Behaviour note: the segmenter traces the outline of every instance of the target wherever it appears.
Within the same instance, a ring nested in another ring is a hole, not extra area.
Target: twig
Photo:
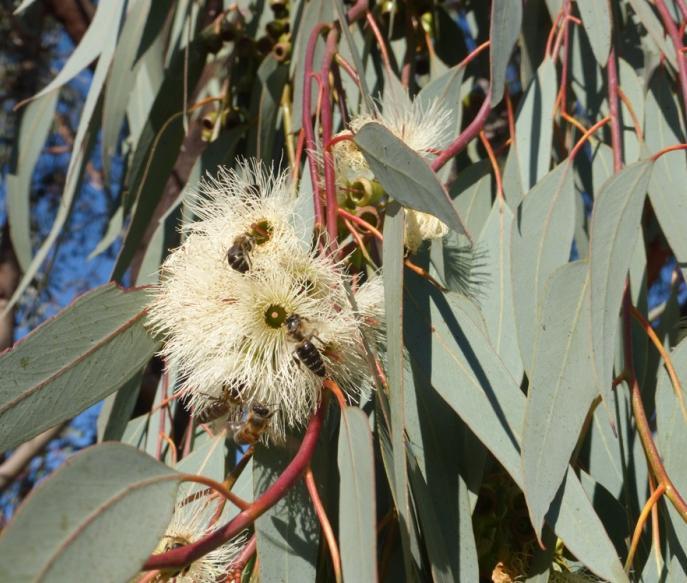
[[[592,127],[585,131],[581,137],[575,145],[571,150],[568,157],[570,164],[574,160],[576,156],[589,138],[600,128],[609,122],[611,118],[607,116],[593,125]]]
[[[501,173],[492,147],[484,132],[485,131],[480,131],[479,136],[489,158],[494,173],[497,190],[497,198],[502,202],[504,197]]]
[[[235,536],[285,496],[290,488],[303,472],[309,463],[315,450],[323,422],[325,406],[322,402],[317,411],[310,421],[299,450],[287,467],[271,486],[256,500],[227,524],[209,534],[192,544],[149,557],[142,570],[183,567],[221,545]]]
[[[312,92],[311,83],[314,76],[313,67],[315,49],[321,33],[329,29],[329,25],[325,23],[319,23],[311,32],[306,49],[305,60],[303,103],[302,109],[303,113],[302,126],[304,130],[307,153],[313,191],[316,224],[321,227],[325,224],[322,206],[321,194],[317,163],[315,156],[316,147],[312,116]]]
[[[309,464],[304,474],[304,480],[325,538],[331,558],[336,582],[341,583],[342,579],[340,554],[334,533],[319,495],[312,470]]]
[[[624,566],[626,574],[631,569],[632,563],[638,546],[639,540],[649,515],[657,502],[664,493],[666,489],[665,484],[661,483],[653,492],[647,501],[641,512],[636,524],[627,558]]]
[[[57,426],[47,430],[28,441],[17,447],[12,453],[0,466],[0,490],[7,488],[19,475],[30,461],[43,450],[44,447],[64,429],[66,422]]]
[[[442,168],[445,164],[466,147],[471,140],[479,134],[479,132],[483,127],[491,111],[491,86],[486,93],[484,101],[476,116],[460,135],[433,161],[431,167],[435,172]]]
[[[320,75],[320,84],[322,92],[322,108],[321,113],[322,143],[327,144],[331,141],[333,132],[332,128],[333,122],[330,96],[329,73],[333,57],[336,51],[338,38],[338,31],[335,27],[328,31],[326,42],[326,48]],[[324,148],[322,153],[324,174],[326,203],[326,225],[329,238],[328,250],[332,253],[336,253],[338,232],[337,223],[338,216],[337,212],[338,206],[336,187],[335,166],[331,150]]]
[[[668,10],[664,0],[654,0],[654,4],[675,48],[678,72],[678,76],[680,81],[683,104],[683,113],[687,116],[687,57],[682,51],[683,45],[680,33]]]
[[[607,65],[607,79],[608,89],[609,111],[611,126],[611,143],[613,152],[614,170],[617,173],[622,167],[621,139],[619,113],[618,77],[615,48],[611,47]]]
[[[631,315],[638,321],[649,338],[659,353],[664,362],[675,393],[677,397],[684,420],[687,422],[687,409],[685,405],[683,392],[680,381],[676,373],[669,354],[665,349],[661,341],[657,336],[650,323],[635,306],[630,305]]]

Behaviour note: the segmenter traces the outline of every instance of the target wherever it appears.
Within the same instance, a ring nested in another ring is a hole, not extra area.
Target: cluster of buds
[[[310,242],[302,241],[288,174],[278,174],[256,161],[245,161],[204,182],[191,206],[198,220],[186,228],[184,243],[165,260],[149,314],[151,327],[166,338],[161,354],[182,379],[179,393],[197,419],[208,422],[216,420],[227,421],[237,442],[282,441],[287,427],[303,427],[319,404],[324,378],[333,379],[350,398],[366,393],[373,388],[367,349],[378,341],[383,308],[383,288],[378,277],[358,285],[329,252],[312,250]]]
[[[372,114],[362,114],[352,118],[349,125],[354,134],[366,123],[376,120],[413,150],[429,162],[436,156],[436,152],[446,146],[451,138],[451,112],[440,100],[433,100],[428,105],[418,99],[412,100],[403,89],[385,91],[380,104]],[[337,197],[341,205],[361,207],[380,201],[381,189],[363,154],[352,140],[334,140],[333,152],[337,181]],[[405,235],[404,245],[412,253],[416,253],[424,241],[443,238],[449,232],[448,226],[432,215],[406,208]]]

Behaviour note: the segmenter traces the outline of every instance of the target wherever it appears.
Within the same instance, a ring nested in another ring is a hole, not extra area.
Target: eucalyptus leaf
[[[531,82],[519,107],[516,120],[516,136],[515,140],[523,188],[527,191],[540,181],[549,171],[551,159],[553,131],[553,111],[556,98],[557,88],[556,69],[553,62],[550,58],[545,58],[543,62],[538,68],[536,76]]]
[[[582,18],[582,22],[589,39],[595,58],[601,67],[605,67],[607,62],[610,50],[612,30],[610,8],[609,3],[605,0],[577,0],[577,4]]]
[[[613,356],[617,327],[617,319],[621,304],[626,277],[639,231],[641,216],[653,166],[652,160],[638,162],[626,167],[605,183],[595,202],[590,229],[591,297],[592,339],[598,388],[608,402],[613,378]]]
[[[6,196],[5,201],[9,226],[9,231],[13,249],[20,267],[24,272],[29,268],[32,256],[31,226],[30,213],[31,179],[40,155],[53,123],[54,115],[59,95],[59,91],[52,91],[34,100],[23,110],[17,141],[16,162],[13,169],[6,175]]]
[[[527,406],[523,428],[522,455],[524,490],[533,524],[540,537],[546,514],[566,474],[569,461],[592,401],[597,393],[592,372],[592,354],[588,340],[591,334],[590,323],[589,266],[587,262],[580,261],[563,266],[553,273],[549,279],[533,359],[533,370],[527,397]]]
[[[363,153],[374,174],[386,191],[403,205],[416,210],[432,214],[440,219],[456,232],[469,236],[450,200],[445,189],[423,158],[381,124],[376,122],[368,122],[355,134],[355,142]]]
[[[494,0],[492,3],[489,36],[491,44],[490,51],[490,72],[492,93],[491,94],[491,101],[492,107],[501,101],[504,90],[507,66],[516,41],[519,35],[522,21],[523,7],[521,1],[505,0]]]
[[[569,259],[575,224],[574,187],[572,169],[567,162],[563,162],[536,184],[523,200],[516,214],[516,220],[512,230],[511,269],[513,281],[513,296],[520,351],[525,369],[531,375],[535,335],[545,294],[545,287],[549,276]]]
[[[377,574],[377,555],[376,551],[374,461],[371,435],[367,418],[360,409],[348,407],[342,411],[340,428],[338,452],[338,463],[340,475],[339,524],[339,541],[343,574],[347,581],[375,581]]]
[[[156,344],[142,325],[149,296],[145,290],[124,292],[110,283],[84,295],[56,316],[36,329],[10,351],[0,355],[0,377],[4,380],[0,386],[0,450],[6,450],[77,414],[122,386],[139,371],[153,354]]]
[[[484,257],[481,269],[491,276],[480,288],[480,303],[487,325],[490,337],[495,349],[514,378],[521,379],[524,371],[519,349],[513,298],[513,285],[511,275],[511,235],[514,223],[514,215],[504,200],[499,198],[494,204],[484,227],[477,245]]]
[[[171,519],[179,480],[178,473],[136,449],[121,444],[109,443],[91,447],[66,461],[60,469],[36,489],[19,510],[0,538],[0,578],[4,581],[127,581],[136,575],[147,558],[155,549]]]

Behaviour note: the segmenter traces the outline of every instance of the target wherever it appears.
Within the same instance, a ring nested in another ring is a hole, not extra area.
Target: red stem
[[[687,2],[684,1],[686,0],[676,0],[679,8],[682,13],[683,19],[687,19]]]
[[[656,7],[663,22],[664,26],[668,33],[675,49],[678,68],[678,74],[681,86],[681,90],[683,101],[684,112],[687,116],[687,59],[685,55],[682,51],[683,45],[679,31],[666,6],[664,0],[655,0],[654,2]]]
[[[311,32],[306,49],[305,62],[303,104],[303,116],[302,123],[305,134],[305,140],[307,149],[306,153],[308,160],[313,191],[316,225],[321,227],[324,223],[324,219],[319,178],[318,174],[317,161],[315,156],[316,148],[312,116],[312,90],[311,86],[313,75],[313,66],[315,49],[320,35],[323,31],[329,29],[329,24],[319,23]]]
[[[484,101],[480,109],[475,117],[472,121],[457,138],[454,142],[449,145],[432,163],[431,167],[435,172],[442,168],[445,164],[466,147],[469,142],[478,135],[485,123],[491,110],[491,86],[486,93]]]
[[[227,524],[193,543],[167,552],[150,556],[142,570],[174,568],[180,568],[190,563],[218,547],[235,536],[249,525],[286,495],[289,489],[303,473],[314,453],[323,422],[325,405],[322,401],[319,407],[309,423],[299,450],[287,467],[272,485],[256,500]]]
[[[325,146],[331,141],[333,132],[333,120],[330,96],[329,73],[333,57],[337,49],[338,31],[333,27],[327,34],[326,49],[320,74],[322,93],[321,113],[322,141]],[[324,146],[322,155],[323,159],[326,202],[326,223],[329,240],[328,248],[333,253],[336,249],[338,229],[337,227],[338,207],[334,161],[331,150]]]
[[[566,102],[567,90],[567,84],[569,64],[569,46],[570,24],[567,17],[563,24],[564,29],[563,36],[563,52],[561,58],[562,67],[561,74],[561,86],[559,94],[560,100],[560,107],[562,112],[567,113],[567,106]],[[565,9],[566,16],[570,14],[570,0],[566,0]]]
[[[615,50],[612,46],[609,56],[607,67],[607,78],[608,90],[609,110],[611,121],[611,143],[613,152],[614,170],[617,173],[622,167],[621,139],[619,113],[618,75]]]

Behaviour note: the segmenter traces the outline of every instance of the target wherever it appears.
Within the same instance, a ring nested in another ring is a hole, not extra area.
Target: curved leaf
[[[520,433],[525,414],[525,396],[491,346],[482,327],[474,321],[475,311],[467,299],[451,294],[441,295],[432,288],[428,291],[432,297],[431,322],[426,323],[431,339],[430,362],[413,362],[422,374],[431,378],[432,384],[449,406],[455,410],[509,473],[519,487],[524,487],[520,459]],[[600,576],[613,581],[624,582],[627,578],[611,542],[574,472],[568,468],[567,476],[551,513],[547,515],[546,521],[576,557],[591,570]],[[418,334],[408,338],[409,351],[414,352],[412,342],[424,343],[422,347],[426,352],[426,337]]]
[[[339,541],[343,575],[346,581],[375,581],[377,577],[377,570],[375,490],[374,477],[374,455],[372,445],[372,438],[367,417],[361,410],[353,407],[348,407],[342,411],[340,427],[338,451],[338,464],[340,477],[339,524]]]
[[[319,525],[304,484],[300,482],[290,488],[286,496],[255,521],[261,580],[299,583],[305,581],[315,581],[316,565],[319,537]],[[290,462],[295,452],[288,448],[269,448],[258,446],[253,459],[253,486],[254,500],[265,491]]]
[[[158,543],[171,519],[178,485],[178,473],[136,449],[121,444],[109,443],[92,447],[72,457],[53,475],[39,486],[29,497],[0,537],[0,580],[7,581],[127,581],[134,577]]]
[[[678,151],[660,156],[655,163],[656,169],[652,174],[649,186],[649,196],[659,222],[669,244],[677,259],[683,274],[687,276],[687,231],[684,227],[687,222],[687,201],[683,195],[683,189],[687,181],[687,169],[684,152]],[[668,146],[685,142],[684,133],[681,126],[679,110],[664,73],[657,72],[652,80],[650,88],[646,98],[645,139],[650,152],[654,153]]]
[[[70,214],[74,200],[82,179],[82,172],[96,139],[100,120],[98,115],[101,93],[115,47],[120,18],[115,18],[107,23],[106,34],[102,30],[98,32],[105,37],[101,40],[102,48],[89,90],[81,112],[80,122],[72,146],[72,150],[61,200],[54,221],[46,238],[41,245],[30,264],[25,270],[22,278],[6,307],[5,313],[12,308],[34,278],[53,245],[57,241]],[[123,0],[115,0],[110,5],[121,10],[124,4]]]
[[[598,386],[607,400],[611,390],[613,375],[613,358],[615,342],[618,330],[618,318],[627,274],[640,227],[640,221],[653,164],[650,160],[635,163],[625,168],[606,182],[596,200],[592,215],[590,232],[591,289],[592,344],[594,352]]]
[[[490,51],[490,72],[492,93],[491,98],[491,105],[494,106],[501,101],[505,85],[506,71],[514,46],[519,34],[522,21],[522,3],[518,0],[494,0],[492,4],[489,37],[491,42]]]
[[[533,371],[527,398],[527,405],[523,427],[522,457],[524,490],[533,524],[540,537],[546,513],[566,474],[569,461],[590,405],[597,393],[592,372],[592,356],[589,344],[590,328],[589,263],[580,261],[560,267],[550,278],[533,360]]]
[[[143,315],[148,298],[145,290],[125,292],[110,284],[84,295],[56,316],[32,332],[13,349],[0,356],[0,449],[4,451],[75,415],[119,388],[142,368],[154,352],[156,344],[143,327]]]
[[[17,161],[13,170],[6,176],[6,205],[12,245],[22,271],[26,271],[31,263],[32,249],[30,218],[30,200],[32,175],[52,125],[59,94],[56,90],[31,102],[24,110],[17,138]]]
[[[605,67],[609,56],[611,41],[611,17],[609,4],[607,0],[577,0],[577,4],[581,15],[584,27],[589,39],[595,58],[601,67]]]
[[[523,187],[527,191],[540,181],[549,171],[551,158],[553,130],[553,112],[557,91],[556,69],[552,60],[547,57],[539,67],[535,76],[529,86],[519,108],[516,123],[516,144]]]
[[[355,141],[363,153],[373,173],[387,192],[402,204],[407,207],[434,215],[459,234],[464,234],[469,237],[458,214],[452,205],[445,189],[424,159],[378,122],[371,122],[364,125],[356,134]]]
[[[545,286],[549,276],[569,259],[575,224],[574,182],[570,165],[564,161],[543,178],[525,197],[518,210],[512,236],[511,266],[513,282],[513,293],[519,343],[523,364],[530,375],[538,319],[545,293]]]
[[[126,5],[125,0],[110,0],[110,1],[97,4],[96,11],[90,24],[84,35],[76,48],[71,54],[58,75],[44,88],[30,99],[36,99],[66,84],[71,80],[100,55],[104,52],[109,50],[108,45],[112,36],[116,38],[120,24],[123,10]]]
[[[522,379],[523,366],[518,345],[518,340],[513,300],[513,291],[511,273],[511,234],[514,221],[513,213],[504,201],[498,199],[494,204],[479,239],[478,247],[484,254],[482,269],[489,274],[489,279],[480,290],[480,303],[487,325],[490,337],[496,351],[501,357],[514,379]]]
[[[405,446],[406,404],[403,352],[403,295],[404,277],[403,256],[404,252],[403,241],[405,217],[402,207],[393,200],[387,209],[384,227],[385,243],[383,247],[383,259],[385,267],[383,275],[385,302],[385,314],[387,323],[387,351],[388,373],[391,425],[390,429],[393,458],[393,480],[394,496],[398,510],[406,573],[411,571],[411,537],[409,533],[413,530],[409,496],[409,489]]]

